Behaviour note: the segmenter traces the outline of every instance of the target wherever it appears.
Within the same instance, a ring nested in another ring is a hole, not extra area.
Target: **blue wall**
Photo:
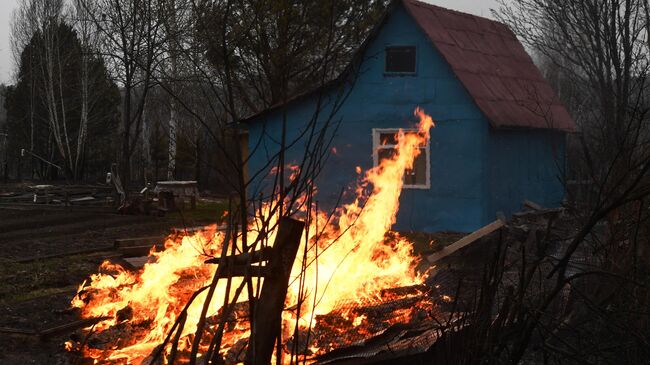
[[[565,134],[557,131],[539,130],[491,130],[489,141],[489,182],[491,198],[489,208],[491,212],[501,211],[508,215],[521,210],[521,203],[527,199],[548,207],[560,206],[564,196],[563,179],[565,164]]]
[[[403,8],[397,7],[365,52],[360,76],[335,118],[340,123],[333,142],[338,154],[331,155],[317,183],[319,191],[318,200],[325,207],[335,202],[342,188],[354,185],[357,178],[355,167],[360,165],[364,170],[372,167],[372,128],[408,128],[414,125],[413,109],[420,105],[438,124],[431,134],[431,189],[405,189],[402,193],[396,230],[438,231],[471,231],[493,220],[497,211],[511,212],[517,210],[524,198],[548,205],[552,201],[561,199],[561,191],[547,174],[556,174],[547,167],[555,161],[547,153],[546,141],[563,135],[536,131],[506,132],[494,131],[443,58]],[[277,148],[281,130],[282,114],[276,111],[249,122],[249,149],[252,155],[248,170],[254,172],[261,168]],[[417,74],[409,76],[384,76],[384,48],[389,45],[415,45],[417,49]],[[288,140],[292,140],[302,132],[314,113],[318,95],[313,95],[290,104],[286,112]],[[520,188],[521,183],[528,183],[528,168],[518,168],[541,162],[539,182]],[[296,145],[288,153],[286,162],[300,161],[304,150],[304,142]],[[269,185],[268,181],[257,180],[252,186],[251,194],[255,195]],[[336,90],[329,90],[325,96],[325,110],[332,106],[337,95]],[[525,157],[516,152],[524,146],[531,152]],[[514,156],[532,159],[527,161],[513,160]]]

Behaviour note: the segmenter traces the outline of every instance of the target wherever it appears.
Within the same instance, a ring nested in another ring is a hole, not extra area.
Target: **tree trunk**
[[[176,16],[176,4],[174,0],[169,3],[172,10],[169,15],[167,26],[167,30],[169,38],[169,47],[171,68],[170,73],[172,92],[177,95],[178,90],[175,90],[175,84],[178,78],[178,63],[177,41],[176,37],[180,36],[178,33],[178,26]],[[168,162],[167,177],[168,180],[175,180],[176,167],[177,147],[177,105],[173,94],[170,98],[170,113],[168,126],[169,130]]]
[[[175,180],[176,163],[177,147],[176,143],[177,135],[176,104],[173,98],[170,103],[170,115],[168,124],[169,132],[168,158],[167,179],[170,180]]]
[[[122,123],[123,130],[122,133],[122,142],[120,158],[120,164],[119,169],[121,182],[126,192],[130,183],[130,173],[131,167],[130,154],[130,128],[131,106],[131,100],[132,88],[128,80],[125,86],[123,98]]]
[[[147,113],[146,115],[147,108],[145,102],[145,107],[143,108],[142,125],[142,152],[144,163],[144,179],[145,185],[152,180],[152,175],[151,171],[152,161],[151,146],[150,141],[151,129],[150,122],[147,118]]]

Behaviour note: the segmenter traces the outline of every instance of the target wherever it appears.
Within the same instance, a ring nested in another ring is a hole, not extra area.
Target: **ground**
[[[67,360],[62,345],[71,332],[41,340],[35,336],[7,335],[6,329],[40,331],[77,320],[79,314],[69,309],[70,301],[79,285],[91,274],[96,272],[98,266],[105,258],[116,255],[112,245],[116,239],[167,235],[173,227],[190,227],[206,225],[217,221],[223,214],[226,204],[216,199],[202,199],[195,210],[186,210],[182,213],[168,214],[164,217],[124,215],[115,214],[113,207],[93,207],[83,206],[66,209],[44,205],[0,203],[0,364],[66,364]],[[463,234],[449,233],[428,234],[409,232],[404,234],[414,242],[414,251],[418,254],[427,254],[460,238]]]
[[[74,207],[70,210],[43,205],[0,203],[0,329],[12,329],[40,331],[77,320],[77,314],[69,310],[70,301],[80,283],[97,270],[98,265],[107,257],[114,255],[113,244],[116,239],[166,235],[175,227],[191,227],[215,223],[222,215],[226,204],[216,199],[206,199],[199,202],[196,210],[168,214],[164,217],[119,215],[110,207]],[[65,363],[62,344],[68,334],[39,341],[35,336],[7,335],[5,331],[0,337],[0,364],[50,364]]]

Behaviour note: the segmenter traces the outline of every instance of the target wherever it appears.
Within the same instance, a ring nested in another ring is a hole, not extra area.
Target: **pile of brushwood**
[[[647,265],[650,252],[646,224],[647,207],[639,203],[621,205],[607,214],[586,216],[570,209],[531,209],[517,214],[502,228],[440,263],[429,281],[450,295],[448,330],[424,356],[428,360],[443,360],[449,363],[546,363],[629,364],[644,363],[650,354],[650,293],[647,288],[649,275]]]

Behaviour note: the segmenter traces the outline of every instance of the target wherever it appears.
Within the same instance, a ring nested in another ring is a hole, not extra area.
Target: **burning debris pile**
[[[357,189],[358,195],[355,201],[338,209],[334,220],[322,213],[305,212],[306,230],[300,229],[298,255],[292,267],[282,318],[282,344],[273,356],[309,359],[384,331],[396,323],[417,323],[430,317],[435,308],[432,290],[423,284],[425,278],[416,272],[417,259],[413,256],[411,242],[398,235],[387,236],[398,210],[404,174],[412,165],[434,124],[431,118],[418,109],[416,113],[420,120],[416,131],[399,132],[397,152],[378,166],[366,172]],[[83,340],[67,342],[66,347],[100,363],[150,364],[153,354],[163,354],[162,358],[169,359],[170,351],[177,360],[188,359],[198,326],[205,326],[206,334],[198,340],[202,352],[208,350],[220,324],[224,325],[219,353],[225,363],[244,362],[251,333],[249,305],[249,296],[260,291],[269,279],[264,274],[270,267],[264,265],[265,249],[242,254],[242,236],[238,237],[230,259],[234,262],[247,256],[251,274],[231,274],[232,280],[218,282],[205,308],[210,285],[219,267],[223,243],[228,241],[228,233],[211,226],[203,231],[165,242],[165,251],[151,253],[152,260],[137,273],[105,261],[98,273],[82,284],[72,303],[85,318],[107,316],[112,318],[94,326]],[[277,242],[278,228],[265,233],[254,230],[266,219],[277,222],[282,220],[264,206],[247,232],[247,242],[256,242],[262,234],[266,242]],[[234,296],[239,298],[226,318],[222,318],[223,305]],[[173,332],[179,348],[171,350],[168,341]],[[246,278],[252,278],[252,290],[242,291]],[[174,325],[183,322],[178,331]]]

